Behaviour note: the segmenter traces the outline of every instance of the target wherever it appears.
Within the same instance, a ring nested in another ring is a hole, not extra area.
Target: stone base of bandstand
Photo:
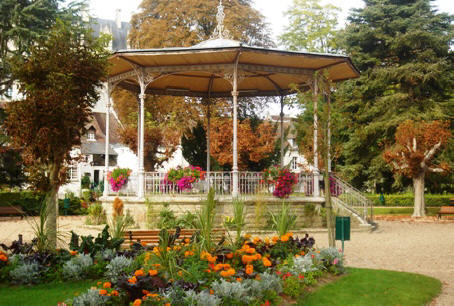
[[[196,214],[204,204],[206,200],[206,195],[184,195],[176,194],[174,195],[162,195],[150,196],[145,199],[141,199],[136,197],[120,197],[124,204],[124,212],[129,211],[129,213],[134,219],[138,228],[143,229],[156,229],[159,218],[159,213],[166,207],[173,212],[176,217],[181,216],[188,212]],[[292,196],[284,201],[290,204],[292,214],[297,215],[296,227],[293,232],[298,233],[326,231],[326,224],[325,217],[323,213],[323,207],[325,199],[322,197],[314,197]],[[246,223],[245,230],[251,234],[264,235],[271,233],[268,223],[270,212],[278,213],[282,206],[282,200],[272,196],[258,195],[245,195],[241,197],[245,204],[245,215]],[[216,196],[216,212],[215,221],[216,227],[220,227],[226,218],[233,216],[232,196],[228,195]],[[108,219],[112,217],[114,196],[101,198],[102,203]],[[351,218],[352,230],[366,231],[371,229],[369,226],[364,226],[353,217]]]

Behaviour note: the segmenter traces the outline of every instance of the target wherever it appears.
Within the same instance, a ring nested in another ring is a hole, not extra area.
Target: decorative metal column
[[[146,90],[148,86],[154,79],[153,75],[147,73],[144,68],[137,66],[133,66],[135,71],[137,75],[140,88],[139,98],[140,102],[139,111],[139,121],[138,132],[139,136],[138,151],[138,175],[137,198],[143,199],[145,195],[145,178],[144,157],[144,153],[145,119],[145,106]]]
[[[280,166],[283,167],[284,167],[284,126],[283,122],[284,118],[284,96],[281,96],[280,99],[281,112],[280,113],[280,156]]]
[[[232,169],[233,173],[233,184],[232,197],[237,197],[239,194],[239,188],[238,183],[239,185],[238,161],[238,150],[237,146],[238,128],[237,116],[238,108],[238,94],[239,96],[238,87],[238,62],[239,56],[238,54],[236,62],[234,66],[233,77],[233,88],[232,92],[233,102],[233,165]]]
[[[320,197],[319,174],[320,174],[318,166],[318,76],[314,74],[313,87],[313,92],[314,114],[314,132],[313,145],[314,161],[313,165],[314,169],[313,171],[314,177],[314,187],[313,196]]]
[[[207,170],[206,168],[207,174],[208,188],[210,187],[210,183],[209,178],[211,168],[210,151],[210,140],[211,130],[210,126],[211,120],[211,111],[210,102],[208,102],[207,109],[207,131],[206,135],[207,147],[207,166],[206,164]]]
[[[327,96],[328,112],[327,132],[327,144],[328,168],[328,172],[331,173],[332,171],[331,149],[331,90],[332,89],[328,88]]]
[[[105,157],[104,180],[104,185],[103,196],[106,197],[108,196],[108,180],[109,165],[109,161],[110,133],[110,118],[111,100],[111,96],[114,89],[117,84],[118,83],[113,83],[109,81],[107,83],[107,92],[106,115],[106,123],[105,146]]]
[[[138,169],[138,187],[137,196],[140,198],[144,198],[145,182],[144,156],[144,125],[145,115],[144,117],[145,109],[145,100],[146,96],[145,91],[145,86],[140,85],[141,91],[139,95],[140,103],[139,115],[140,119],[139,134],[140,136],[138,146],[138,157],[139,162]]]

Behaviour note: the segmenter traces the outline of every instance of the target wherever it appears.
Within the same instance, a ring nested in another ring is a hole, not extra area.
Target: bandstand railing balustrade
[[[206,174],[204,180],[193,183],[193,189],[181,191],[176,185],[166,181],[166,172],[147,172],[145,175],[145,195],[187,194],[202,194],[207,192],[209,188],[214,188],[216,195],[230,195],[233,190],[233,177],[232,172],[214,171]],[[272,194],[274,190],[274,184],[267,184],[263,178],[263,172],[239,171],[239,190],[240,194],[250,195],[259,194]],[[314,178],[312,174],[306,173],[297,174],[298,181],[294,188],[294,193],[305,196],[311,196],[313,192]],[[121,189],[119,193],[112,191],[110,185],[108,187],[109,195],[136,196],[136,188],[138,181],[137,175],[131,175],[126,186]]]

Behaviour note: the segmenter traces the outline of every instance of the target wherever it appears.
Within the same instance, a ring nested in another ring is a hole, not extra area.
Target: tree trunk
[[[53,164],[50,168],[50,188],[46,195],[45,204],[46,227],[46,231],[48,236],[49,243],[49,247],[55,249],[57,246],[57,230],[58,208],[58,203],[57,198],[59,186],[58,178],[59,172],[59,166]]]
[[[425,173],[421,172],[418,176],[413,178],[414,194],[414,211],[412,217],[424,217],[425,215],[425,202],[424,195],[425,177]]]
[[[329,120],[327,126],[325,137],[324,156],[325,160],[324,161],[324,167],[325,169],[324,174],[325,196],[326,219],[327,223],[329,247],[335,247],[334,217],[333,214],[331,198],[330,179],[330,151],[329,153],[330,147],[330,141]],[[328,99],[327,108],[327,115],[329,119],[331,115],[331,106],[330,99]]]

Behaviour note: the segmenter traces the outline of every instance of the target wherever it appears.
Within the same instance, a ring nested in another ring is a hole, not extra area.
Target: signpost
[[[341,240],[342,242],[342,253],[344,253],[344,241],[349,241],[350,239],[350,217],[346,217],[336,216],[335,229],[336,229],[335,236],[336,240]]]

